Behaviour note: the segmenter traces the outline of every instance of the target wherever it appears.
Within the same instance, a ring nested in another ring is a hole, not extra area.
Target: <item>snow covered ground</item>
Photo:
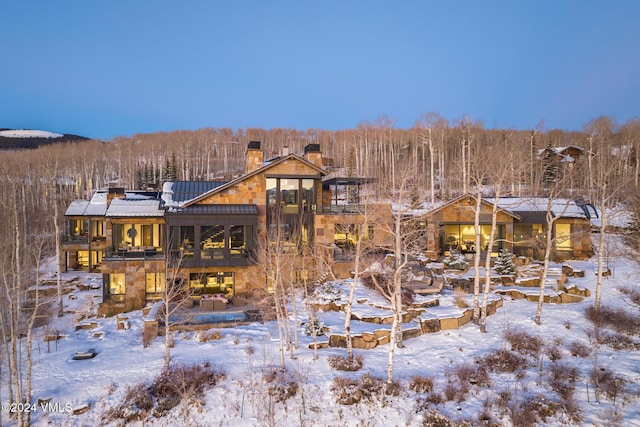
[[[595,349],[589,335],[592,325],[584,318],[585,309],[594,303],[596,260],[568,262],[575,268],[585,270],[585,278],[571,278],[569,283],[591,290],[592,296],[579,303],[544,306],[541,326],[534,323],[536,303],[505,298],[503,307],[488,318],[487,333],[480,333],[476,325],[424,335],[405,341],[405,347],[396,350],[394,375],[403,388],[398,396],[385,396],[371,402],[348,405],[338,404],[332,390],[333,378],[340,376],[359,378],[365,373],[386,378],[388,346],[383,345],[371,350],[356,350],[363,358],[363,368],[356,372],[340,372],[330,368],[327,357],[347,354],[343,348],[320,349],[317,361],[309,348],[312,338],[300,333],[300,343],[293,360],[286,354],[287,369],[300,384],[296,396],[274,406],[273,417],[269,418],[268,384],[260,380],[261,373],[280,364],[276,322],[257,323],[219,330],[221,339],[200,342],[194,332],[177,333],[172,354],[173,363],[208,364],[225,374],[225,379],[202,395],[199,403],[190,403],[186,410],[179,406],[162,418],[149,418],[144,425],[258,426],[262,425],[293,426],[406,426],[424,425],[418,402],[426,396],[408,388],[411,378],[418,375],[435,377],[435,391],[444,391],[448,376],[459,364],[470,363],[506,346],[505,330],[520,330],[541,338],[545,349],[556,348],[563,364],[577,368],[574,397],[583,420],[571,422],[561,411],[537,425],[611,425],[640,426],[640,350],[616,351],[604,344]],[[128,329],[118,329],[116,317],[92,318],[100,298],[100,289],[74,290],[64,298],[66,315],[39,332],[34,353],[33,400],[51,399],[47,412],[39,406],[31,417],[35,425],[83,426],[99,425],[106,410],[120,404],[128,388],[139,383],[149,384],[163,369],[164,341],[161,336],[144,349],[142,342],[143,315],[140,311],[126,313]],[[551,362],[549,353],[542,353],[523,374],[491,374],[490,386],[473,385],[463,401],[448,401],[432,406],[453,420],[468,420],[470,425],[483,425],[477,420],[487,403],[506,395],[537,399],[542,395],[558,400],[545,384]],[[613,275],[604,281],[602,306],[621,308],[638,313],[638,307],[631,307],[619,287],[638,287],[639,264],[617,256],[609,262]],[[596,353],[598,367],[623,378],[627,384],[616,400],[604,396],[596,403],[591,378]],[[429,308],[424,316],[437,317],[453,309],[454,291],[444,289],[440,307]],[[343,332],[344,316],[338,312],[321,312],[317,316],[333,332]],[[79,282],[96,288],[101,280],[100,275],[73,272],[64,274],[67,281],[77,276]],[[573,357],[568,349],[576,341],[591,348],[591,357]],[[511,425],[506,410],[492,412],[493,425]],[[86,360],[72,360],[73,353],[95,348],[97,357]],[[358,296],[380,304],[386,303],[366,289],[359,289]],[[371,324],[354,322],[354,332],[371,330]],[[63,337],[46,343],[43,336],[56,330]],[[7,401],[6,377],[3,369],[1,402]],[[76,325],[96,322],[95,329],[76,329]],[[69,411],[89,405],[87,412],[75,416]],[[307,312],[301,307],[297,324],[306,321]],[[7,412],[2,412],[2,425],[11,425]],[[347,281],[337,284],[346,290]]]

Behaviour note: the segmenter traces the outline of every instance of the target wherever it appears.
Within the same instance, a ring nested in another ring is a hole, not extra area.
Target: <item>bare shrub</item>
[[[106,413],[103,418],[106,422],[120,420],[127,424],[134,421],[143,420],[150,414],[156,417],[162,417],[170,410],[177,406],[181,401],[196,398],[202,395],[205,390],[216,385],[224,377],[222,373],[215,371],[208,366],[198,365],[178,365],[163,371],[156,377],[151,385],[138,384],[128,389],[121,403]]]
[[[638,306],[640,306],[640,290],[636,287],[624,287],[620,289],[621,292],[629,297],[632,303]]]
[[[510,403],[512,399],[512,394],[511,390],[507,389],[502,389],[504,390],[500,390],[495,401],[496,406],[503,412],[508,408]]]
[[[298,382],[287,371],[280,369],[268,369],[263,375],[263,380],[269,384],[268,389],[268,395],[273,398],[274,402],[278,403],[283,402],[296,395],[299,388]]]
[[[605,306],[601,306],[599,312],[596,310],[595,306],[589,306],[585,312],[586,318],[596,326],[609,326],[615,329],[617,332],[632,335],[640,335],[640,319],[638,316],[623,309],[617,309]]]
[[[358,381],[345,377],[334,377],[331,389],[335,396],[337,403],[344,405],[352,405],[360,402],[361,398],[358,388]]]
[[[335,396],[337,403],[345,405],[351,405],[356,404],[362,401],[371,402],[377,400],[382,393],[385,383],[383,379],[371,375],[367,373],[358,380],[345,377],[335,377],[331,389]]]
[[[459,383],[470,384],[481,386],[486,386],[490,385],[489,374],[487,367],[481,363],[471,364],[473,363],[461,363],[450,369],[447,373],[447,377],[455,377]]]
[[[514,427],[527,427],[536,425],[540,422],[546,422],[547,418],[555,416],[561,409],[560,405],[554,402],[549,400],[543,395],[538,394],[538,395],[527,397],[511,407],[511,419]]]
[[[521,355],[507,350],[497,350],[489,354],[479,361],[480,365],[484,367],[491,372],[502,372],[511,373],[522,370],[528,366],[529,366],[529,361]]]
[[[401,289],[401,301],[402,305],[407,306],[411,305],[414,301],[414,294],[412,291],[405,289]]]
[[[482,411],[478,414],[477,419],[479,423],[483,426],[498,427],[499,425],[492,414],[492,409],[494,405],[494,400],[490,397],[486,397],[482,402]]]
[[[591,354],[591,350],[588,345],[585,344],[579,341],[575,341],[571,343],[569,347],[569,351],[571,352],[572,356],[577,357],[585,358],[589,356]]]
[[[154,415],[161,416],[176,406],[184,399],[190,399],[201,395],[205,389],[215,386],[224,375],[209,368],[199,365],[190,365],[182,364],[163,371],[146,390],[155,398]]]
[[[395,396],[399,396],[403,388],[402,387],[401,383],[397,381],[393,381],[390,383],[385,383],[384,391],[386,395]]]
[[[201,331],[197,332],[196,337],[198,342],[205,342],[218,340],[222,339],[222,333],[218,330],[215,330],[211,331]]]
[[[580,376],[577,368],[565,363],[553,363],[549,365],[547,372],[547,377],[549,385],[553,391],[557,393],[560,398],[565,402],[572,401],[576,383]]]
[[[440,405],[444,403],[445,399],[442,393],[433,391],[427,393],[424,397],[417,399],[416,412],[421,412],[433,407],[434,406]]]
[[[430,409],[425,411],[422,415],[423,419],[422,422],[422,426],[427,427],[450,427],[455,426],[449,417],[434,409]]]
[[[625,351],[636,350],[640,349],[640,343],[636,342],[632,337],[618,333],[601,333],[598,340],[599,343],[606,345],[612,348],[617,351]]]
[[[357,371],[361,369],[363,365],[363,356],[360,354],[350,358],[345,356],[333,356],[326,358],[331,368],[342,371]]]
[[[552,346],[552,347],[547,348],[545,352],[550,361],[556,361],[561,360],[563,356],[562,352],[560,348],[556,346]]]
[[[447,401],[453,401],[460,402],[464,401],[469,391],[469,387],[468,384],[462,384],[456,381],[448,381],[443,390],[444,396]]]
[[[597,369],[592,369],[591,376],[593,383],[598,385],[599,391],[604,393],[607,397],[615,403],[615,401],[620,394],[625,392],[626,385],[626,381],[622,378],[609,371],[604,368]]]
[[[538,337],[521,330],[508,329],[504,333],[504,337],[510,344],[512,350],[524,355],[535,357],[538,356],[542,347],[543,343],[542,339]]]
[[[433,391],[434,383],[434,376],[427,376],[415,375],[412,376],[408,385],[409,389],[415,392],[420,393],[428,393]]]
[[[114,408],[108,410],[103,418],[106,420],[121,420],[126,424],[141,420],[145,418],[147,413],[152,409],[154,404],[153,398],[147,391],[145,384],[137,384],[127,389],[123,398],[123,402]]]

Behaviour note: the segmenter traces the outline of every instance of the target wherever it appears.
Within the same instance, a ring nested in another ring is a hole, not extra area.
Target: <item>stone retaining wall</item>
[[[438,332],[444,330],[456,329],[472,321],[473,309],[467,309],[460,316],[449,318],[420,319],[419,323],[419,327],[403,328],[402,334],[403,340],[415,338],[428,333]],[[380,345],[384,345],[390,342],[391,329],[377,329],[376,331],[352,335],[352,342],[353,348],[362,349],[371,349]],[[346,348],[346,336],[343,334],[330,334],[328,342],[318,343],[317,348],[338,347]],[[497,309],[503,305],[503,299],[498,299],[487,304],[487,314],[491,315],[496,313]],[[310,348],[315,346],[311,343]]]

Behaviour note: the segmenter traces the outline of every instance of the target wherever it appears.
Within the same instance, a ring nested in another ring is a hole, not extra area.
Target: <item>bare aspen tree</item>
[[[373,243],[368,235],[369,226],[372,222],[372,218],[374,207],[367,202],[360,205],[359,214],[362,219],[362,223],[357,225],[357,235],[355,245],[353,252],[354,264],[353,277],[349,287],[349,294],[344,309],[345,315],[345,319],[344,323],[347,353],[349,359],[353,359],[353,343],[351,331],[351,322],[353,303],[355,296],[356,287],[358,286],[363,269],[364,259],[368,250]]]
[[[545,248],[543,264],[543,269],[539,283],[539,294],[535,318],[535,323],[540,325],[544,301],[546,281],[548,274],[551,255],[553,251],[554,244],[558,238],[554,234],[554,225],[566,212],[571,202],[570,198],[563,201],[557,200],[561,190],[563,189],[561,184],[565,180],[561,180],[552,187],[547,195],[545,219],[546,230],[545,239]],[[554,210],[554,206],[560,206],[560,211]]]
[[[587,155],[593,158],[593,174],[590,189],[592,199],[598,208],[600,220],[600,230],[597,247],[597,268],[596,273],[597,279],[595,297],[595,304],[596,314],[600,313],[603,280],[605,267],[604,260],[606,249],[607,229],[615,207],[624,201],[622,192],[634,181],[624,173],[624,165],[628,156],[625,152],[625,146],[614,143],[614,125],[613,121],[601,118],[586,125],[597,149],[595,153]]]
[[[256,243],[255,261],[267,278],[267,282],[273,297],[279,342],[280,358],[280,367],[285,368],[285,354],[288,350],[290,358],[294,358],[294,348],[289,313],[287,307],[289,285],[293,272],[292,264],[298,254],[298,242],[289,238],[297,232],[293,230],[285,231],[285,225],[279,212],[275,212],[274,217],[264,239],[258,239]]]
[[[435,203],[436,171],[436,152],[433,133],[436,127],[444,127],[445,125],[444,120],[436,113],[427,113],[416,122],[416,127],[422,131],[423,133],[421,140],[423,144],[427,144],[429,155],[429,175],[430,201],[433,205]]]
[[[486,245],[485,269],[484,286],[479,323],[481,332],[486,332],[487,309],[488,299],[491,283],[491,261],[492,253],[498,231],[497,217],[500,210],[498,204],[503,191],[503,187],[508,187],[511,180],[511,182],[519,176],[520,167],[515,160],[514,151],[510,149],[510,139],[504,138],[499,141],[493,141],[493,144],[485,149],[487,156],[494,161],[489,163],[488,178],[493,188],[493,201],[491,209],[491,227],[488,241]],[[476,241],[479,240],[477,235]]]
[[[385,216],[392,218],[391,222],[381,224],[380,229],[390,237],[391,244],[390,249],[393,256],[390,268],[390,280],[385,284],[375,283],[376,275],[370,275],[376,286],[391,303],[391,310],[393,314],[387,365],[387,387],[391,388],[393,381],[393,370],[395,355],[395,347],[403,348],[402,329],[402,291],[403,277],[411,254],[418,250],[421,232],[417,219],[411,215],[412,202],[411,197],[415,193],[413,188],[415,184],[412,178],[412,171],[396,169],[396,173],[390,177],[390,182],[386,189],[385,196],[388,197],[393,207],[393,211]]]
[[[183,278],[180,274],[180,269],[184,259],[184,254],[181,250],[178,254],[170,252],[165,262],[164,277],[164,287],[161,294],[162,315],[164,322],[164,344],[165,348],[164,361],[164,370],[170,369],[171,355],[171,348],[174,346],[172,333],[173,329],[179,322],[171,319],[177,312],[183,308],[185,303],[192,298],[193,292],[188,286],[188,281]],[[177,236],[169,236],[170,243]],[[172,246],[169,243],[168,248]]]

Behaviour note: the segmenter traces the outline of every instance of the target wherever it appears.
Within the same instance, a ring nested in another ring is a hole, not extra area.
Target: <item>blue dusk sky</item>
[[[410,128],[423,113],[436,112],[453,122],[467,115],[491,128],[532,129],[543,123],[543,129],[576,130],[603,114],[623,122],[640,115],[640,0],[594,1],[586,0],[536,1],[302,1],[201,1],[125,0],[103,1],[2,0],[0,19],[0,128],[37,129],[104,139],[141,133],[210,127],[247,128],[345,129],[386,116],[399,128]]]

